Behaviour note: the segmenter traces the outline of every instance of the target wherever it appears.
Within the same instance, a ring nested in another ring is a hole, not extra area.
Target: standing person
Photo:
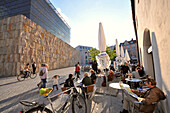
[[[126,74],[127,72],[128,74],[129,68],[126,62],[125,61],[124,66],[122,66],[123,75],[125,76]]]
[[[79,77],[80,73],[80,70],[79,61],[75,66],[75,75],[77,75],[77,79],[81,77]]]
[[[34,75],[36,71],[36,64],[35,61],[32,65],[33,73]]]
[[[58,85],[59,75],[55,75],[52,77],[53,81],[53,90],[56,86],[56,90],[58,90]]]
[[[39,70],[43,72],[43,75],[41,76],[40,77],[43,83],[41,87],[39,88],[46,88],[46,86],[48,75],[47,64],[43,64],[43,66],[41,70]]]
[[[89,71],[91,72],[91,78],[92,84],[94,84],[96,80],[96,78],[97,78],[95,73],[94,70]]]
[[[97,75],[97,69],[98,71],[97,65],[97,61],[95,59],[92,65],[92,69],[96,72]]]

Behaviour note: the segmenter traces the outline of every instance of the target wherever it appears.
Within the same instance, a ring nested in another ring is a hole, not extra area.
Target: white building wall
[[[152,45],[153,49],[152,50],[153,56],[154,70],[155,74],[155,78],[157,82],[157,86],[164,91],[164,92],[167,96],[167,99],[163,102],[161,102],[164,108],[164,112],[169,113],[170,113],[170,11],[170,0],[135,0],[135,11],[137,28],[138,42],[139,46],[139,50],[141,49],[142,59],[141,60],[143,63],[146,62],[144,66],[148,68],[147,70],[150,70],[148,65],[144,57],[146,55],[142,54],[144,53],[143,45],[144,32],[146,29],[150,31],[150,38]]]

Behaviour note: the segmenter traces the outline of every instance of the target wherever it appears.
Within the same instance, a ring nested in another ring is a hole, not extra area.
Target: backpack
[[[42,70],[41,70],[39,74],[39,76],[43,76],[44,74]]]

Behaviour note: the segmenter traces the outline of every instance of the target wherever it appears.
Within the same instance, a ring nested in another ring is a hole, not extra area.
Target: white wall
[[[137,30],[138,38],[139,50],[141,47],[141,53],[144,53],[143,52],[143,41],[144,33],[145,29],[148,29],[150,32],[150,37],[153,48],[153,59],[155,71],[155,78],[157,82],[157,86],[164,91],[164,92],[167,96],[167,99],[162,104],[165,110],[164,112],[168,113],[168,110],[170,113],[170,11],[170,0],[135,0],[135,7],[136,11],[135,14],[137,19],[136,24],[137,22]],[[142,54],[142,61],[145,62],[145,56]]]

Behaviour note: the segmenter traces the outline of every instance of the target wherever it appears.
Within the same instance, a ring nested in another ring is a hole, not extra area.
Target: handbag
[[[106,87],[106,79],[107,78],[103,77],[102,87]]]

